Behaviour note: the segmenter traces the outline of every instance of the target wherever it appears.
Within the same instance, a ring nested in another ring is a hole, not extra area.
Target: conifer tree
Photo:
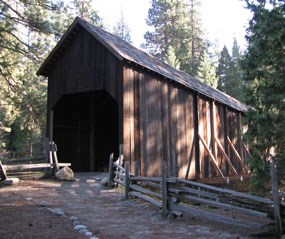
[[[266,179],[267,162],[272,159],[277,161],[279,169],[279,176],[284,179],[285,151],[285,136],[284,132],[285,126],[285,54],[285,5],[284,1],[270,1],[260,0],[258,1],[246,1],[248,9],[252,10],[253,16],[248,26],[247,33],[248,49],[243,60],[242,65],[245,76],[244,80],[247,87],[247,103],[256,109],[249,114],[249,130],[247,136],[249,137],[254,156],[253,165],[253,170],[257,173],[259,185],[263,183],[262,179]]]
[[[40,65],[53,47],[62,35],[75,16],[68,6],[61,1],[45,0],[26,1],[18,0],[0,0],[0,74],[0,111],[0,130],[4,130],[0,134],[0,151],[10,149],[10,153],[16,156],[20,156],[35,155],[34,151],[35,145],[39,145],[42,151],[46,109],[46,99],[47,83],[46,79],[35,75]],[[91,8],[87,10],[90,14]]]
[[[113,34],[117,36],[130,43],[132,43],[131,39],[130,30],[130,29],[126,22],[124,18],[124,15],[122,11],[121,10],[120,17],[117,22],[113,29]]]
[[[97,12],[92,5],[92,2],[95,2],[91,0],[72,0],[73,8],[75,17],[76,16],[78,16],[84,19],[97,26],[102,27],[103,27],[103,22],[101,18],[99,16]]]
[[[224,46],[221,52],[218,64],[217,72],[218,78],[219,76],[218,85],[218,89],[228,94],[229,94],[230,89],[231,87],[230,83],[232,75],[231,66],[231,57],[228,50],[226,46]]]
[[[180,69],[194,76],[196,76],[205,48],[205,43],[201,25],[201,21],[199,17],[199,13],[200,1],[196,0],[152,0],[152,4],[148,13],[147,24],[154,29],[145,33],[145,44],[142,46],[147,49],[150,53],[162,60],[168,61],[169,52],[176,57],[180,64]]]

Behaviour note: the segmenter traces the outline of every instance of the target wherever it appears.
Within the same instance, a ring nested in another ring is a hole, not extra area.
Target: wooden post
[[[274,161],[275,160],[271,160],[270,165],[272,187],[272,191],[274,208],[275,229],[276,235],[278,239],[281,236],[282,232],[282,223],[280,211],[280,204],[279,199],[278,186],[276,170],[276,165]]]
[[[49,139],[51,143],[53,140],[53,132],[54,118],[54,111],[52,110],[50,111],[50,115],[49,130]]]
[[[167,217],[168,207],[168,199],[167,195],[168,191],[167,186],[167,163],[164,159],[162,166],[163,167],[162,170],[162,213],[165,218]]]
[[[120,144],[119,149],[119,165],[122,166],[123,162],[123,144]]]
[[[56,144],[52,141],[51,143],[52,153],[53,159],[55,166],[55,171],[57,172],[59,169],[59,167],[57,155],[56,151],[57,153],[57,148]]]
[[[127,160],[125,163],[125,183],[124,181],[125,185],[125,197],[126,201],[128,199],[129,185],[129,163]]]
[[[109,159],[109,174],[108,183],[108,187],[110,188],[112,187],[113,175],[113,158],[114,154],[112,153],[111,152]]]
[[[138,176],[139,167],[138,166],[138,161],[136,160],[134,164],[134,175],[137,176]]]
[[[6,169],[5,168],[2,164],[1,159],[0,162],[0,181],[3,180],[5,180],[7,177]]]

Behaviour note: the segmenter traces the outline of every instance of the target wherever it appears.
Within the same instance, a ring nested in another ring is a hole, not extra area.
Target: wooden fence
[[[46,169],[51,170],[53,174],[54,173],[56,172],[61,168],[67,166],[71,166],[71,163],[60,163],[58,162],[57,153],[57,148],[56,144],[52,141],[53,142],[47,142],[46,149],[48,157],[48,162],[28,163],[25,162],[28,160],[24,160],[25,164],[20,162],[22,161],[18,160],[12,164],[9,161],[9,164],[3,164],[0,160],[0,181],[5,179],[10,176],[25,177],[33,177],[37,174],[38,174],[42,175],[45,171],[46,174]],[[36,161],[32,159],[28,161]],[[45,157],[41,159],[45,160]]]
[[[276,212],[276,207],[273,200],[261,197],[200,183],[193,181],[172,177],[167,177],[167,162],[163,163],[162,177],[143,177],[139,176],[135,173],[133,174],[128,171],[129,166],[128,161],[124,162],[124,167],[117,161],[113,163],[113,157],[110,157],[109,182],[109,186],[112,186],[112,183],[123,185],[124,187],[125,198],[133,197],[142,199],[161,209],[162,213],[165,217],[174,216],[190,215],[196,217],[201,217],[220,222],[229,224],[240,225],[248,227],[274,229],[269,227],[275,223],[276,229],[276,234],[281,234],[282,230],[282,223],[279,207],[279,212]]]

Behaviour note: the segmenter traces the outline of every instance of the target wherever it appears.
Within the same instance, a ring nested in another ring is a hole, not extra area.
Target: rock
[[[285,234],[283,235],[282,235],[281,239],[285,239]]]
[[[78,231],[82,229],[86,229],[88,228],[84,225],[77,225],[73,228],[77,231]]]
[[[89,231],[88,230],[88,229],[81,229],[78,231],[80,234],[84,234]]]
[[[108,178],[106,177],[101,180],[101,185],[104,186],[108,186]]]
[[[62,180],[70,181],[74,181],[74,174],[71,168],[67,167],[64,167],[61,169],[57,172],[56,171],[56,175],[55,175],[57,179]]]
[[[62,209],[60,208],[52,208],[54,209],[50,208],[47,208],[49,211],[55,215],[61,216],[65,214],[64,213]]]
[[[78,221],[73,221],[73,226],[80,225],[80,222]]]
[[[88,236],[92,236],[94,234],[92,232],[88,231],[83,235]]]
[[[78,221],[78,218],[76,216],[72,216],[71,215],[70,220],[74,221]]]
[[[6,185],[10,186],[19,184],[19,178],[8,178],[6,179],[5,179],[3,183]]]
[[[41,207],[46,207],[47,206],[47,202],[45,201],[41,201],[40,204]]]
[[[100,239],[98,237],[94,236],[93,236],[88,239]]]

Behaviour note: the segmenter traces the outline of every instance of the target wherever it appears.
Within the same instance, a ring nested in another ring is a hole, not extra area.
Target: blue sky
[[[208,39],[212,42],[218,41],[220,50],[225,44],[230,49],[231,49],[233,38],[236,37],[240,46],[245,49],[246,44],[244,37],[248,22],[251,16],[249,11],[244,8],[245,3],[241,0],[202,0],[203,3],[202,8],[202,19]],[[139,47],[143,40],[143,36],[147,29],[145,21],[151,1],[149,0],[94,0],[95,10],[98,10],[99,14],[104,20],[105,24],[111,28],[113,27],[120,15],[121,10],[123,12],[125,19],[131,30],[131,37],[135,46]]]

